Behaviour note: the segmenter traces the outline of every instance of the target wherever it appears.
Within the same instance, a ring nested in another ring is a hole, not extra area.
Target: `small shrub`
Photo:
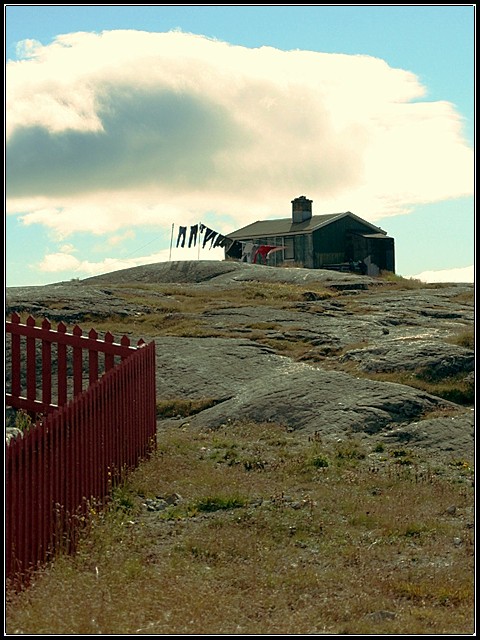
[[[33,427],[34,427],[35,423],[31,416],[24,410],[21,409],[16,412],[14,423],[15,428],[19,429],[24,433],[28,431]]]
[[[313,457],[311,461],[311,465],[315,468],[326,468],[329,466],[329,462],[326,456],[322,455],[318,455],[314,457]]]
[[[135,504],[133,494],[124,487],[118,487],[113,490],[112,495],[111,508],[128,513],[134,510]]]

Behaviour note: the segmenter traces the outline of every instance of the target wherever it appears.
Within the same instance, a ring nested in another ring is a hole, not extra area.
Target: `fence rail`
[[[147,344],[141,340],[136,348],[129,345],[128,337],[116,345],[111,334],[102,341],[93,329],[86,338],[77,327],[69,335],[61,322],[58,331],[53,331],[46,319],[39,328],[31,316],[23,326],[15,313],[5,330],[12,335],[11,346],[12,371],[11,392],[6,394],[6,406],[44,413],[23,436],[12,439],[6,450],[6,560],[7,576],[24,578],[32,569],[50,559],[60,546],[74,547],[76,526],[92,503],[103,502],[113,487],[155,447],[156,420],[155,343]],[[55,342],[59,353],[57,366],[59,406],[51,403],[52,373],[51,345]],[[22,388],[20,366],[23,351],[26,364],[26,397],[21,395]],[[83,391],[84,373],[82,352],[85,348],[88,355],[88,388]],[[73,373],[73,398],[65,403],[69,368]],[[42,386],[38,391],[36,367],[39,352],[41,356]],[[105,353],[104,374],[99,378],[98,353]],[[71,360],[62,346],[72,347]],[[17,338],[25,337],[24,345]]]

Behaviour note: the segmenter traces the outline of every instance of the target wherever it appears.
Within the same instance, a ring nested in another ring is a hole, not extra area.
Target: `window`
[[[283,244],[284,244],[286,248],[284,252],[284,259],[287,260],[293,260],[295,256],[294,255],[294,238],[292,237],[284,237],[283,240]]]

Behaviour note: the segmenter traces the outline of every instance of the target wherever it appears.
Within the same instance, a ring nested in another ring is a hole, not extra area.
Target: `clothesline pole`
[[[174,223],[172,223],[171,235],[170,246],[169,257],[169,261],[171,261],[171,257],[172,247],[173,239],[174,227]]]

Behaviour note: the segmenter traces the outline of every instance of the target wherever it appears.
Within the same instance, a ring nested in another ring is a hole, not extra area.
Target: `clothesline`
[[[188,248],[195,247],[198,241],[198,246],[204,248],[210,243],[209,249],[220,247],[225,248],[229,251],[235,244],[239,245],[239,253],[241,250],[241,261],[252,263],[257,263],[262,260],[266,265],[268,256],[275,252],[286,249],[284,246],[257,244],[251,241],[238,241],[230,238],[211,229],[202,223],[191,225],[187,243],[187,226],[179,226],[179,229],[176,244],[176,248],[184,248],[186,244]],[[173,231],[174,225],[172,225],[172,239],[173,237]]]

